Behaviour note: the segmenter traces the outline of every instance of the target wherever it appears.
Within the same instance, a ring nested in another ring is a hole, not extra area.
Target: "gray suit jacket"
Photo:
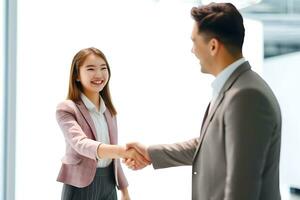
[[[267,84],[259,75],[252,71],[248,61],[237,68],[226,82],[209,113],[205,118],[203,122],[200,137],[185,142],[165,145],[152,145],[148,149],[154,169],[185,165],[193,165],[192,178],[192,200],[280,200],[279,181],[279,163],[281,136],[281,114],[279,105],[273,93]]]

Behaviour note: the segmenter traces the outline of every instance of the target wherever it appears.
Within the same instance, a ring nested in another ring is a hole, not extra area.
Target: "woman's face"
[[[81,84],[83,89],[83,93],[87,96],[98,94],[99,96],[99,92],[103,90],[109,79],[109,75],[108,68],[105,61],[100,57],[96,55],[92,54],[91,54],[87,56],[85,60],[81,66],[79,66],[79,74],[77,80],[78,82],[79,80]]]

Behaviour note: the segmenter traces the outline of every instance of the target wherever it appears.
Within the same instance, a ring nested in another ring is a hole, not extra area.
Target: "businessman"
[[[195,21],[191,38],[193,42],[192,51],[199,60],[202,72],[215,76],[212,86],[213,90],[213,96],[206,111],[199,136],[186,142],[171,144],[145,146],[139,143],[126,144],[128,148],[134,148],[144,155],[152,164],[155,169],[187,165],[192,165],[192,200],[280,200],[279,181],[279,161],[281,137],[281,112],[276,98],[266,82],[252,70],[250,65],[243,56],[242,49],[244,38],[244,31],[243,18],[236,8],[231,3],[212,3],[208,5],[192,8],[191,13],[192,17]],[[126,164],[131,168],[138,169],[132,160],[125,160]]]

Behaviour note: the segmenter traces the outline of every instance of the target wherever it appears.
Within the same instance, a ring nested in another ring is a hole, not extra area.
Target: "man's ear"
[[[212,38],[209,42],[209,48],[211,56],[212,56],[216,55],[219,50],[220,46],[220,42],[215,38]]]

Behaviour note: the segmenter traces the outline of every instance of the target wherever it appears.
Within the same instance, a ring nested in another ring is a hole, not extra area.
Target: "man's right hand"
[[[140,143],[136,142],[126,143],[126,150],[129,151],[134,150],[144,157],[144,161],[146,160],[147,162],[140,162],[140,161],[133,158],[127,158],[124,160],[123,161],[127,166],[127,167],[131,169],[136,170],[142,169],[148,165],[151,164],[151,159],[149,155],[147,150],[147,146],[144,145]]]

